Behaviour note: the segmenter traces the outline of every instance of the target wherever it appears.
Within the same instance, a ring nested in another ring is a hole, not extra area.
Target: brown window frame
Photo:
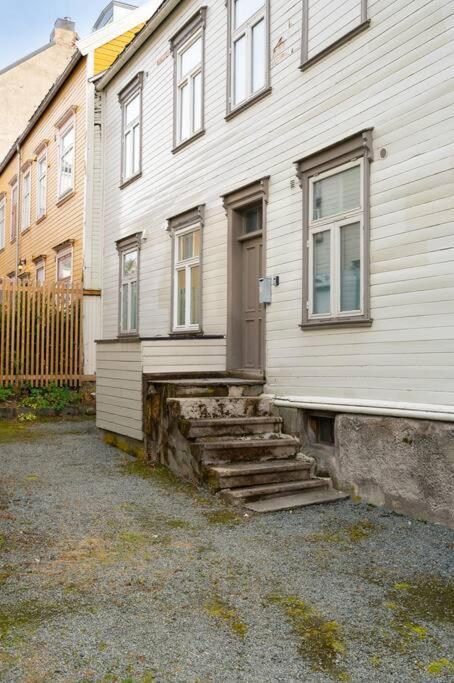
[[[168,225],[167,230],[172,241],[171,252],[171,287],[170,336],[174,337],[183,336],[192,336],[196,337],[203,336],[203,257],[204,235],[204,223],[205,205],[202,204],[172,217],[167,220]],[[200,286],[199,289],[199,320],[197,328],[187,327],[183,328],[176,325],[175,312],[175,266],[176,240],[178,233],[192,227],[200,229],[200,252],[198,261]]]
[[[142,176],[143,151],[143,98],[144,72],[140,71],[136,76],[127,83],[118,94],[118,98],[121,108],[121,158],[120,181],[120,190]],[[125,110],[128,103],[137,95],[139,95],[139,166],[137,171],[130,176],[126,177],[125,172]]]
[[[115,243],[119,258],[118,283],[118,315],[117,338],[139,338],[140,322],[139,314],[140,310],[140,279],[141,251],[143,240],[143,232],[138,232],[118,240]],[[137,265],[136,288],[136,329],[128,331],[122,330],[122,288],[123,280],[122,276],[123,256],[126,252],[137,250]]]
[[[372,128],[368,128],[308,156],[296,162],[297,172],[303,195],[303,302],[301,329],[355,325],[371,325],[370,306],[370,164],[373,160]],[[324,172],[335,169],[355,160],[362,160],[362,221],[363,225],[362,254],[362,309],[361,313],[341,316],[337,315],[318,317],[309,315],[309,293],[310,289],[309,276],[309,249],[310,227],[309,211],[310,205],[310,183],[311,179]]]
[[[206,18],[207,6],[202,6],[178,31],[170,40],[170,49],[173,56],[174,67],[173,68],[173,146],[172,153],[176,153],[200,137],[205,133],[205,43]],[[179,139],[178,129],[179,125],[178,119],[179,109],[178,76],[178,61],[179,55],[185,46],[189,46],[196,35],[200,35],[202,55],[201,60],[201,127],[183,140]]]
[[[351,29],[315,54],[312,57],[308,58],[309,34],[308,14],[309,12],[309,0],[303,0],[302,23],[301,56],[300,70],[303,71],[321,60],[327,55],[334,51],[368,28],[371,22],[368,16],[368,0],[356,0],[360,6],[360,20],[358,25]]]

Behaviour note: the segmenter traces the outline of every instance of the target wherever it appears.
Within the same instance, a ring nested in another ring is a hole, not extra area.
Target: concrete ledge
[[[114,433],[103,429],[103,439],[104,443],[115,447],[132,456],[142,459],[146,458],[144,442],[127,436]]]

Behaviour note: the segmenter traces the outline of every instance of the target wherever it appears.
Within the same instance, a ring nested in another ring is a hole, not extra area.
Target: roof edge
[[[51,40],[51,41],[13,62],[0,70],[0,76],[19,65],[25,62],[44,51],[56,45],[55,40]]]
[[[61,87],[65,82],[82,59],[83,55],[77,48],[74,54],[64,70],[51,87],[32,115],[23,131],[14,142],[0,164],[0,173],[2,173],[13,157],[17,150],[17,148],[27,137],[39,119],[58,93]]]

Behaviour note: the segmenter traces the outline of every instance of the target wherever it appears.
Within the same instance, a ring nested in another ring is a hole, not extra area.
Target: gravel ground
[[[237,514],[205,493],[178,482],[161,470],[154,471],[102,442],[91,420],[14,426],[0,424],[0,680],[10,682],[117,682],[124,683],[179,682],[183,683],[372,681],[384,682],[453,680],[453,607],[452,557],[454,534],[441,527],[419,522],[352,501],[263,516]]]

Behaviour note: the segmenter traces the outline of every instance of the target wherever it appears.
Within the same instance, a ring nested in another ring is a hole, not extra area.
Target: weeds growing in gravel
[[[205,604],[205,610],[208,615],[226,623],[235,634],[241,637],[245,636],[247,632],[247,626],[240,618],[238,612],[219,597],[215,596]]]

